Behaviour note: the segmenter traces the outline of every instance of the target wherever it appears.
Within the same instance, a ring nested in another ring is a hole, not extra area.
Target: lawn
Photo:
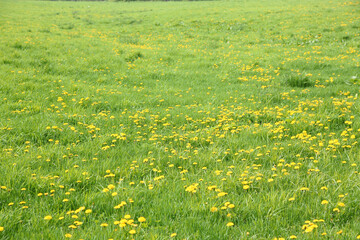
[[[0,0],[0,239],[210,239],[360,239],[360,145],[360,101],[360,5],[358,1],[336,0],[259,0],[180,2],[76,2]]]

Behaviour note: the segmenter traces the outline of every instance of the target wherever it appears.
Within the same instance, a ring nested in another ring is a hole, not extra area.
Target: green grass
[[[71,239],[168,239],[175,232],[174,239],[289,239],[291,235],[301,239],[355,239],[360,233],[360,212],[359,139],[360,133],[359,108],[359,49],[360,7],[357,1],[330,0],[304,1],[287,0],[184,2],[57,2],[0,0],[0,239],[63,239],[71,235]],[[121,227],[117,224],[126,214],[133,220]],[[145,217],[146,221],[140,224],[139,217]],[[133,236],[128,232],[133,229],[137,231]]]

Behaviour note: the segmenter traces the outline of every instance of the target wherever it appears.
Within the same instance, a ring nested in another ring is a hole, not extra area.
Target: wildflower
[[[324,200],[320,203],[323,205],[327,205],[329,202],[326,200]]]
[[[221,197],[227,195],[227,193],[225,192],[221,192],[216,195],[219,197]]]
[[[88,209],[84,212],[87,214],[91,213],[93,211],[90,209]]]
[[[228,227],[234,226],[234,223],[232,222],[230,222],[225,225]]]
[[[147,220],[143,217],[139,217],[138,220],[140,223],[145,222]]]
[[[173,233],[169,236],[172,237],[178,236],[177,235],[177,233]],[[360,235],[359,234],[359,236],[360,236]]]
[[[218,208],[217,207],[213,207],[209,210],[212,212],[214,212],[218,211]]]
[[[129,234],[134,235],[132,234],[136,234],[136,230],[133,229],[129,231]]]
[[[99,226],[103,227],[107,227],[109,225],[107,223],[103,223]]]
[[[65,233],[65,238],[71,238],[73,236],[69,233],[67,233],[66,235]]]
[[[0,227],[0,232],[4,231],[4,227]]]
[[[51,220],[52,218],[52,216],[48,215],[49,216],[45,216],[44,219],[45,220]]]

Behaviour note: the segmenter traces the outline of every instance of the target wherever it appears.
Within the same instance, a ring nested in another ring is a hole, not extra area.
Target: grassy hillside
[[[360,239],[360,194],[359,155],[360,117],[359,90],[360,6],[358,1],[332,0],[279,0],[204,2],[141,2],[123,3],[101,2],[57,2],[0,0],[0,239],[300,239]]]

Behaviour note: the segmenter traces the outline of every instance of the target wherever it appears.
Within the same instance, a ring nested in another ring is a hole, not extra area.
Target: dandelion
[[[177,233],[173,233],[169,236],[172,237],[178,236],[177,235]],[[359,236],[360,236],[360,235],[359,234]]]
[[[103,223],[99,225],[102,227],[107,227],[109,225],[107,223]]]
[[[136,234],[136,230],[133,229],[129,231],[129,234],[133,235]]]
[[[218,208],[217,207],[213,207],[209,210],[212,212],[214,212],[218,211]]]
[[[4,231],[4,227],[1,227],[0,225],[0,232]]]
[[[321,201],[322,206],[323,205],[327,205],[329,202],[326,200],[322,200],[324,201]]]
[[[51,220],[52,218],[52,216],[48,215],[44,217],[44,220]]]
[[[233,222],[229,222],[225,225],[228,227],[234,226],[234,223]]]
[[[67,233],[66,235],[65,233],[65,238],[71,238],[73,236],[69,233]]]
[[[221,197],[227,195],[227,193],[225,192],[221,192],[216,195],[219,197]]]
[[[141,224],[142,223],[146,221],[147,220],[143,217],[139,217],[138,220]]]

